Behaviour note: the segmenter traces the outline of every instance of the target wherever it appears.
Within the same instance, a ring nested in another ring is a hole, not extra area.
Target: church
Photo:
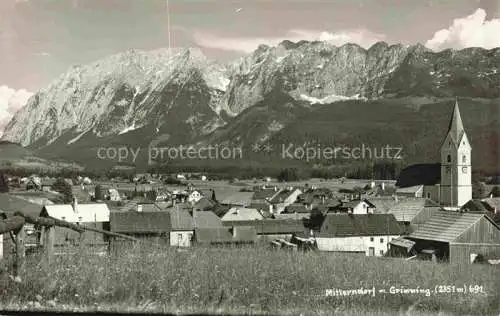
[[[472,148],[464,128],[457,99],[454,107],[447,133],[441,145],[440,152],[441,162],[436,164],[422,164],[409,166],[402,171],[396,185],[400,188],[416,186],[423,186],[423,197],[431,199],[444,207],[452,209],[458,209],[472,199],[472,183],[471,154]]]

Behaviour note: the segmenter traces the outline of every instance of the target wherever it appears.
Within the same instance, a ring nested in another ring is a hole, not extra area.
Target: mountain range
[[[244,161],[276,161],[277,152],[264,154],[255,149],[270,144],[277,148],[284,144],[316,146],[329,144],[403,147],[407,162],[436,161],[441,138],[445,132],[455,98],[459,98],[465,126],[472,138],[476,167],[498,171],[498,133],[500,125],[500,48],[490,49],[472,48],[434,52],[419,44],[410,46],[376,43],[367,50],[353,43],[338,47],[325,42],[294,42],[285,41],[274,47],[262,45],[252,53],[228,64],[223,64],[207,59],[200,50],[191,48],[170,50],[143,51],[133,50],[108,57],[91,64],[73,67],[45,88],[35,93],[4,129],[3,140],[21,144],[43,158],[71,160],[84,165],[107,167],[118,164],[116,159],[100,159],[97,154],[98,148],[141,148],[143,155],[134,161],[123,161],[140,165],[147,165],[146,148],[184,145],[205,146],[212,144],[244,148]]]

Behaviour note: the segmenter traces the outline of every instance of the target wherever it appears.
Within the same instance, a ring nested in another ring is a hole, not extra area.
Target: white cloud
[[[17,111],[27,104],[28,99],[34,94],[24,89],[15,90],[6,86],[0,86],[0,138],[3,133],[3,130],[8,123],[12,118]]]
[[[480,8],[467,17],[454,19],[453,24],[447,29],[443,29],[436,32],[432,39],[428,40],[425,45],[429,48],[435,51],[438,51],[450,48],[453,49],[460,49],[468,47],[481,47],[487,49],[498,47],[500,47],[500,19],[494,19],[486,21],[486,11]]]
[[[293,42],[297,42],[302,40],[313,41],[326,41],[338,46],[348,43],[355,43],[363,47],[367,48],[379,41],[385,40],[385,35],[375,33],[365,30],[350,30],[331,33],[331,32],[312,30],[304,30],[298,29],[296,30],[290,30],[285,36],[277,37],[223,37],[199,32],[194,34],[194,39],[197,44],[202,47],[211,48],[249,53],[257,49],[259,45],[263,44],[271,46],[275,46],[285,40],[289,40]]]

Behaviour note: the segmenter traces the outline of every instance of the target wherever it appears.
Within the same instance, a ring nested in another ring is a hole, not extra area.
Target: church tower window
[[[466,155],[463,155],[462,158],[462,163],[466,163],[467,162],[467,158]]]
[[[447,155],[447,162],[450,163],[451,163],[451,155]]]

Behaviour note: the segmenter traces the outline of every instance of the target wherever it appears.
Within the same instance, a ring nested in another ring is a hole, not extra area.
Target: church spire
[[[460,142],[463,135],[465,133],[462,120],[461,117],[458,104],[458,98],[456,98],[456,100],[449,126],[448,132],[453,140],[457,146],[459,142]]]

